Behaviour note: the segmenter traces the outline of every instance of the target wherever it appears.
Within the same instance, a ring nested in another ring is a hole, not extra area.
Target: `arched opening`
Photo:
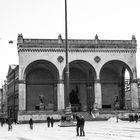
[[[69,65],[69,73],[70,71],[69,80],[70,85],[69,88],[69,95],[66,95],[65,93],[65,106],[67,106],[69,101],[71,103],[72,111],[88,111],[89,108],[93,106],[95,98],[94,91],[94,81],[96,78],[96,73],[93,67],[87,62],[80,60],[75,60],[77,61],[72,61]],[[64,82],[65,80],[65,69],[64,71]],[[65,82],[64,83],[65,85]]]
[[[115,60],[111,61],[110,61],[103,65],[103,66],[100,72],[101,87],[102,93],[102,108],[105,109],[109,108],[112,109],[125,109],[126,107],[126,102],[125,85],[125,77],[126,69],[129,74],[131,78],[132,74],[130,68],[129,69],[128,65],[121,61]]]
[[[125,73],[125,108],[128,109],[132,109],[131,104],[131,80],[130,75],[128,70],[126,68]]]
[[[43,60],[40,60],[33,62],[27,67],[25,72],[26,86],[26,108],[28,111],[43,110],[56,110],[57,108],[57,82],[59,75],[58,77],[58,72],[55,66],[51,63],[47,61]]]

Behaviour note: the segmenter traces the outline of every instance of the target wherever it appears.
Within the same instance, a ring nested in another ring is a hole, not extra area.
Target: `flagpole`
[[[67,22],[67,0],[65,0],[65,48],[66,46],[65,50],[66,49],[65,53],[66,57],[66,74],[65,72],[66,76],[66,90],[65,88],[66,92],[67,100],[66,106],[69,106],[69,68],[68,55],[69,48],[68,43],[68,35]]]
[[[67,35],[68,37],[67,28],[67,0],[65,0],[65,53],[66,61],[65,76],[66,76],[65,81],[66,79],[65,83],[66,81],[65,85],[66,85],[65,91],[65,95],[67,98],[65,104],[66,102],[65,107],[65,115],[66,119],[64,122],[60,122],[62,123],[58,126],[63,127],[73,126],[75,127],[76,125],[77,124],[72,121],[72,117],[71,117],[72,115],[71,106],[69,98],[69,69],[68,56],[69,48],[68,43],[68,39]]]

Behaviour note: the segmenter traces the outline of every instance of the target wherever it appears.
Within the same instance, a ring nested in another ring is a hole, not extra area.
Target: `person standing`
[[[131,114],[129,114],[129,122],[131,122]]]
[[[8,131],[10,131],[11,130],[12,132],[12,122],[13,124],[12,118],[8,118]]]
[[[119,117],[117,112],[115,112],[116,114],[116,121],[118,124]]]
[[[3,127],[4,121],[3,117],[1,120],[1,127]]]
[[[135,117],[136,124],[138,121],[138,114],[135,114],[134,119]]]
[[[89,114],[92,115],[92,110],[93,110],[91,106],[89,108]]]
[[[62,114],[61,119],[61,123],[65,122],[64,121],[64,116]]]
[[[77,120],[76,128],[77,136],[79,136],[80,123],[80,115],[79,117],[76,113],[76,122]]]
[[[47,118],[47,124],[49,128],[50,126],[50,124],[51,120],[49,115]]]
[[[53,127],[54,121],[53,117],[52,115],[50,119],[51,127]]]
[[[29,121],[30,129],[33,130],[33,121],[31,117]]]
[[[85,136],[84,125],[85,125],[85,121],[83,116],[81,116],[80,123],[80,136]]]

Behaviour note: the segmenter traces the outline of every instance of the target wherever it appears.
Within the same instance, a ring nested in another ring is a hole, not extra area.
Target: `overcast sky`
[[[18,64],[18,56],[16,42],[18,33],[22,33],[24,38],[33,38],[56,39],[60,33],[64,39],[65,34],[64,9],[64,4],[65,0],[0,0],[0,87],[6,77],[8,72],[8,68],[10,64]],[[93,39],[97,33],[100,39],[131,40],[132,35],[135,35],[138,43],[137,60],[138,77],[140,77],[140,54],[140,20],[140,0],[67,0],[68,10],[68,38],[73,39]],[[14,44],[10,45],[8,40],[15,40]]]

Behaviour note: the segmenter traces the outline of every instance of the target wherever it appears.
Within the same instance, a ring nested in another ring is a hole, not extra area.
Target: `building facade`
[[[4,81],[4,85],[3,83],[1,90],[0,88],[0,118],[5,118],[6,120],[7,116],[7,81]]]
[[[3,96],[3,91],[1,87],[0,89],[0,118],[2,115],[2,111],[3,113],[2,109],[3,103],[3,98],[2,100]]]
[[[125,103],[127,108],[125,109],[132,109],[131,102],[131,96],[129,95],[133,94],[131,92],[131,83],[130,79],[127,79],[125,85]],[[138,99],[140,105],[140,78],[137,79],[138,93]]]
[[[100,40],[96,34],[95,38],[92,40],[68,40],[68,44],[69,48],[68,52],[69,72],[69,92],[67,96],[65,90],[66,79],[65,72],[66,61],[65,60],[65,39],[62,39],[61,35],[58,36],[58,39],[29,39],[23,38],[22,34],[18,34],[17,46],[19,57],[19,80],[18,84],[19,98],[19,102],[18,107],[19,111],[19,115],[24,114],[28,112],[43,111],[57,111],[64,110],[70,101],[73,111],[87,111],[91,106],[95,106],[99,109],[106,109],[108,108],[113,109],[115,105],[113,101],[117,102],[117,107],[120,109],[126,109],[127,107],[125,96],[125,71],[128,70],[131,82],[130,86],[131,92],[130,96],[131,100],[131,108],[135,109],[139,108],[138,95],[137,78],[136,65],[136,57],[137,43],[134,35],[131,40]]]
[[[14,122],[15,121],[16,123],[18,115],[18,109],[19,111],[18,106],[19,103],[18,94],[19,96],[18,87],[19,89],[18,85],[18,81],[19,71],[18,72],[19,68],[18,65],[10,65],[9,68],[7,76],[7,114],[8,118],[12,118]]]
[[[139,105],[140,103],[140,78],[138,78],[138,93]]]

